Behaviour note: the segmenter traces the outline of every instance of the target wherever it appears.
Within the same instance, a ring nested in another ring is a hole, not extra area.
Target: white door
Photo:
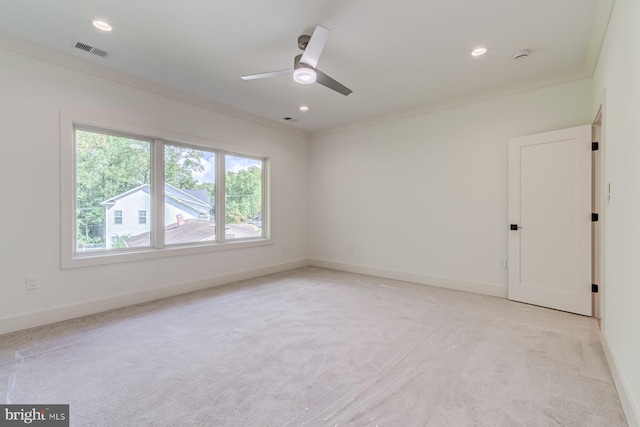
[[[591,125],[510,139],[509,144],[509,299],[585,315],[592,316],[591,273],[591,158]]]

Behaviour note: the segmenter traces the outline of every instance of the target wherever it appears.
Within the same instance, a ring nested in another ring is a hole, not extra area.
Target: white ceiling
[[[230,0],[191,0],[169,1],[147,0],[1,0],[0,32],[182,90],[219,103],[306,131],[313,132],[421,108],[454,98],[460,99],[507,90],[521,90],[591,76],[599,52],[613,0]],[[291,68],[294,56],[298,54],[297,36],[311,33],[317,24],[332,30],[317,67],[355,92],[346,97],[317,84],[300,86],[287,77],[247,81],[240,80],[241,75]],[[106,51],[109,55],[106,59],[74,48],[76,40]],[[113,25],[113,32],[102,33],[91,26],[96,17]],[[512,59],[513,53],[523,49],[530,49],[530,57],[519,62]],[[475,59],[468,53],[478,46],[487,46],[488,54]],[[310,111],[302,113],[298,110],[299,105],[309,105]],[[287,115],[295,120],[285,122]]]

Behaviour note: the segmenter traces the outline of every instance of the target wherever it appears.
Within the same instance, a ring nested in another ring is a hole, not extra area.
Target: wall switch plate
[[[501,259],[503,260],[499,260],[498,267],[500,269],[506,270],[507,268],[507,260],[505,259]]]
[[[26,280],[26,286],[27,290],[34,290],[39,288],[39,285],[37,277],[33,276],[28,276]]]

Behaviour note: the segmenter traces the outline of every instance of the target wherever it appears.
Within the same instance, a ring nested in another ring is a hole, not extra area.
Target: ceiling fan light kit
[[[307,85],[311,83],[315,83],[316,79],[316,72],[309,68],[299,68],[293,71],[293,80],[300,84]]]
[[[329,35],[329,30],[321,26],[317,26],[311,36],[305,35],[298,36],[298,47],[303,50],[303,54],[297,55],[294,59],[294,69],[274,71],[256,74],[241,76],[242,80],[250,80],[281,76],[286,75],[292,75],[295,82],[302,84],[310,84],[316,82],[326,87],[347,96],[353,91],[316,68],[319,59]]]
[[[316,71],[310,68],[305,67],[301,67],[293,70],[293,78],[297,83],[304,84],[310,84],[315,82],[317,77]]]

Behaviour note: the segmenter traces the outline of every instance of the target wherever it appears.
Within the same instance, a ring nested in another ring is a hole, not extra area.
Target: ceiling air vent
[[[108,54],[109,53],[105,51],[97,48],[93,48],[91,51],[91,53],[92,53],[99,56],[103,57],[103,58],[107,56]]]
[[[91,53],[104,58],[108,56],[108,52],[105,51],[86,44],[81,42],[76,42],[74,46],[78,49]]]

